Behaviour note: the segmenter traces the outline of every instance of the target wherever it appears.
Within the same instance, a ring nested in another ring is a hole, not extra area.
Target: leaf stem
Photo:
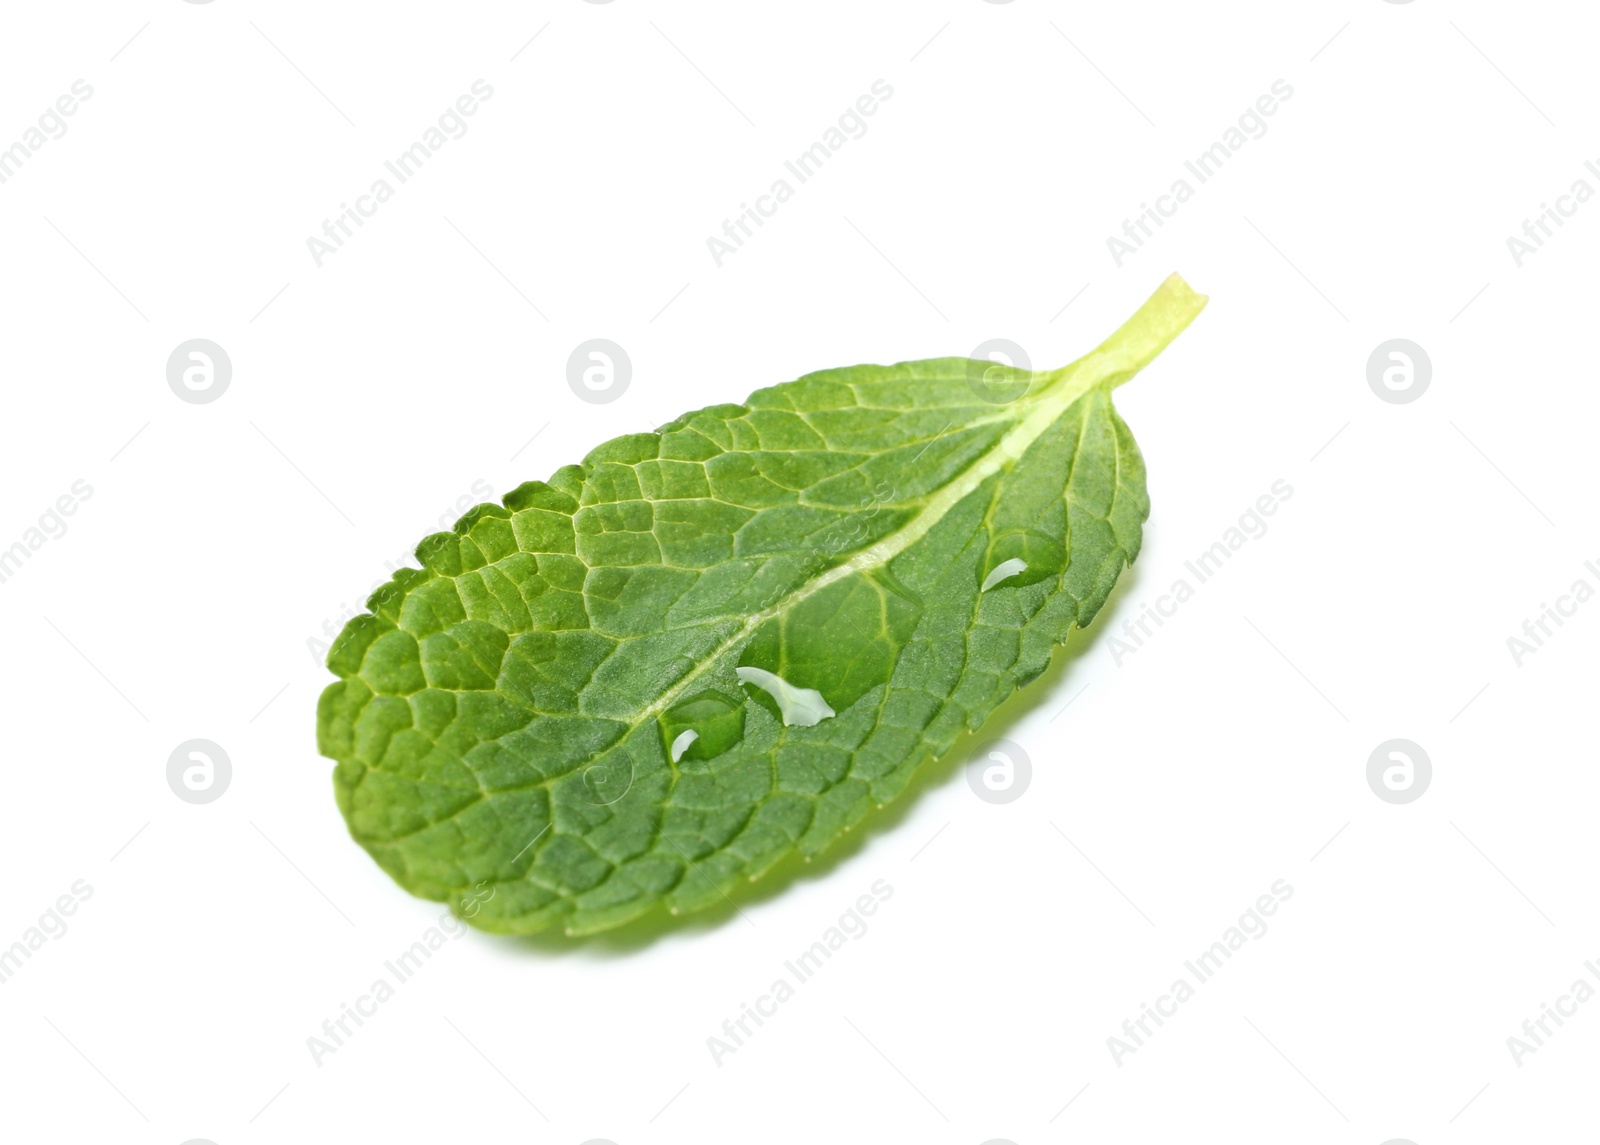
[[[1193,291],[1179,274],[1169,276],[1133,315],[1094,351],[1058,372],[1062,376],[1088,374],[1096,384],[1108,380],[1114,388],[1125,383],[1157,357],[1204,309],[1209,298]]]

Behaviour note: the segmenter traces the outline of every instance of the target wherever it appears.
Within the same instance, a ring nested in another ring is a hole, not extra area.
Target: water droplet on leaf
[[[992,569],[984,579],[980,587],[980,591],[986,591],[998,584],[1026,570],[1027,566],[1026,562],[1020,558],[1014,557],[1001,562]]]
[[[724,753],[740,741],[744,733],[744,704],[740,701],[715,690],[699,692],[675,704],[661,715],[660,722],[669,757],[675,764],[681,760],[709,760]]]
[[[848,708],[867,692],[889,680],[902,649],[907,645],[923,613],[920,601],[883,568],[869,573],[855,573],[823,588],[761,625],[741,654],[741,680],[745,667],[758,669],[782,681],[789,688],[818,692],[830,715]],[[784,714],[777,696],[762,685],[764,694],[757,694],[756,700],[778,715]]]
[[[779,709],[784,726],[810,727],[837,714],[816,689],[794,686],[776,674],[757,667],[742,666],[735,669],[740,681],[760,688],[773,698]]]
[[[1060,574],[1067,566],[1067,553],[1062,541],[1040,531],[1029,529],[1012,529],[999,534],[992,541],[984,563],[979,591],[986,591],[1003,583],[1005,587],[1024,587]]]
[[[669,751],[671,761],[677,763],[684,753],[699,737],[698,731],[692,728],[680,733],[672,740]]]

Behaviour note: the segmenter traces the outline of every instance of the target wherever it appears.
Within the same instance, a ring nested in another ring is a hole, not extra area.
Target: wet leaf
[[[557,924],[578,935],[617,926],[661,904],[679,913],[708,907],[793,854],[814,855],[904,790],[912,774],[1044,669],[1055,645],[1091,620],[1138,549],[1148,508],[1141,455],[1110,396],[1184,329],[1205,303],[1174,275],[1106,344],[1062,370],[1034,374],[959,358],[823,371],[682,417],[654,433],[617,437],[543,482],[529,482],[418,546],[422,568],[397,572],[334,642],[318,714],[319,750],[336,761],[335,794],[355,839],[412,894],[448,902],[485,930],[523,934]]]

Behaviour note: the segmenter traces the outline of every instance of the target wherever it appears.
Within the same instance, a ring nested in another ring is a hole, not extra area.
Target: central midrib
[[[691,671],[669,687],[629,725],[630,732],[665,710],[722,656],[750,638],[761,624],[836,582],[864,570],[881,567],[921,539],[958,504],[989,478],[1017,459],[1076,401],[1121,371],[1114,355],[1093,354],[1051,375],[1025,415],[1000,441],[944,486],[924,499],[916,516],[894,532],[858,552],[843,563],[813,577],[775,603],[751,615],[736,632],[728,637]]]

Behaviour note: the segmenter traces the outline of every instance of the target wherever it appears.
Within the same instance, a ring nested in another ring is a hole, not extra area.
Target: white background
[[[9,6],[0,27],[0,146],[9,146],[80,77],[94,95],[0,190],[5,343],[1,549],[82,478],[94,493],[0,590],[8,767],[0,818],[0,947],[19,939],[76,879],[94,894],[0,989],[0,1114],[7,1140],[140,1143],[471,1139],[544,1142],[1007,1141],[1486,1142],[1575,1139],[1591,1128],[1600,1003],[1589,1003],[1518,1065],[1505,1041],[1600,959],[1593,696],[1600,603],[1587,605],[1519,668],[1505,642],[1600,557],[1592,503],[1596,204],[1587,204],[1519,269],[1505,240],[1598,161],[1591,8],[1478,2],[1073,5],[1059,2],[353,4],[136,2]],[[820,367],[955,354],[1004,336],[1051,368],[1097,344],[1174,268],[1213,299],[1207,312],[1117,400],[1146,454],[1153,507],[1143,554],[1100,620],[993,724],[1033,759],[1032,785],[1003,807],[976,799],[955,756],[809,877],[649,941],[455,939],[333,1055],[315,1065],[306,1041],[429,927],[443,908],[408,897],[346,836],[313,735],[317,640],[480,479],[498,496],[616,436]],[[705,242],[880,77],[895,94],[839,154],[719,269]],[[431,162],[319,269],[305,243],[481,77],[495,94]],[[894,890],[869,927],[720,1066],[705,1044],[879,878]],[[1105,242],[1280,78],[1295,94],[1141,251],[1116,266]],[[1120,1065],[1106,1043],[1279,878],[1294,888],[1269,927]],[[1108,642],[1280,477],[1295,490],[1269,525],[1132,655]],[[164,378],[168,353],[191,337],[219,342],[234,364],[230,389],[211,405],[180,402]],[[565,382],[567,354],[593,336],[625,346],[634,378],[620,401],[586,405]],[[1394,807],[1367,787],[1367,755],[1395,736],[1423,745],[1435,774],[1420,800]],[[1395,336],[1426,348],[1434,380],[1414,404],[1381,402],[1366,383],[1367,355]],[[223,798],[194,807],[167,787],[168,753],[197,736],[224,746],[234,772]]]

